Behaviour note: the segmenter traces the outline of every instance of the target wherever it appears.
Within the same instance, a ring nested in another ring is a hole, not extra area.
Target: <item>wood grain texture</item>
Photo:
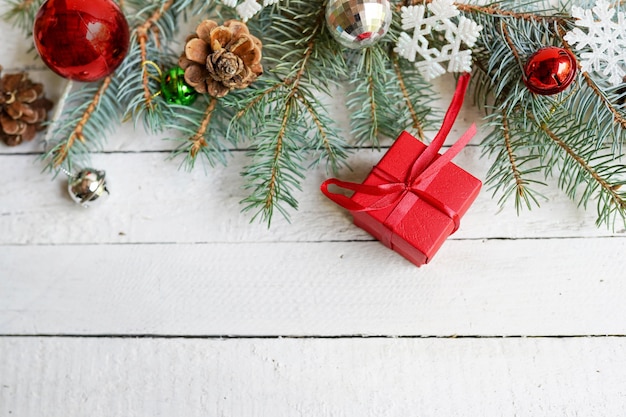
[[[622,258],[626,250],[626,238],[503,240],[450,240],[433,262],[420,270],[377,242],[282,243],[278,242],[196,244],[4,246],[2,252],[8,261],[1,268],[5,277],[0,294],[0,334],[157,334],[190,335],[343,335],[347,334],[392,335],[585,335],[626,334],[623,301],[626,297]]]
[[[623,338],[525,339],[457,339],[201,340],[1,338],[0,343],[0,416],[51,416],[84,417],[132,416],[136,417],[181,416],[251,417],[264,416],[336,417],[353,416],[449,416],[453,417],[496,416],[533,417],[537,416],[592,417],[621,416],[626,408],[626,381],[622,372],[626,365],[626,344]]]

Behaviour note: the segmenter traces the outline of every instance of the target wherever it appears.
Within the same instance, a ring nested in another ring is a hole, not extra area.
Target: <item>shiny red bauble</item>
[[[114,72],[124,59],[129,47],[129,29],[128,24],[120,8],[111,0],[47,0],[40,8],[36,16],[33,32],[36,48],[45,64],[58,74],[69,79],[81,81],[95,81],[103,78]]]
[[[575,77],[577,70],[577,61],[575,56],[568,50],[560,47],[551,46],[542,48],[530,56],[524,68],[524,82],[530,91],[537,94],[544,95],[551,95],[562,92],[571,84]]]

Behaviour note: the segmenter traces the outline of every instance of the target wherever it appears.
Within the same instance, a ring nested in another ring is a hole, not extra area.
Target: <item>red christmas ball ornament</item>
[[[574,55],[568,50],[560,47],[551,46],[542,48],[530,56],[524,68],[524,82],[528,89],[534,93],[542,95],[551,95],[562,92],[571,84],[575,77],[577,69],[577,61]]]
[[[111,0],[47,0],[40,8],[36,16],[33,33],[36,48],[45,64],[58,74],[69,79],[88,82],[99,80],[113,73],[123,60],[129,48],[129,29],[128,24],[120,8]]]

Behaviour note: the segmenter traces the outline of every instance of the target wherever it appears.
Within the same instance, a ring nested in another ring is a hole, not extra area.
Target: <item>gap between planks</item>
[[[291,243],[304,244],[352,243],[369,243],[379,241],[374,238],[365,238],[361,239],[349,239],[343,240],[339,239],[319,240],[290,240],[251,242],[215,241],[175,242],[79,242],[57,243],[50,242],[36,243],[0,243],[0,247],[73,247],[78,246],[82,247],[87,246],[153,246],[157,245],[164,246],[175,246],[182,245],[186,246],[203,245],[238,245],[243,244],[258,245],[287,244]],[[496,237],[454,238],[450,240],[461,242],[484,241],[548,241],[571,240],[587,240],[591,239],[612,240],[626,239],[626,236],[595,236],[591,238],[584,236],[548,236],[526,237]],[[0,216],[4,215],[0,212]]]
[[[626,334],[592,334],[570,335],[476,335],[449,335],[445,336],[431,335],[370,335],[364,334],[342,335],[186,335],[164,334],[88,334],[84,335],[78,334],[0,334],[0,338],[33,338],[66,339],[145,339],[166,340],[170,339],[195,340],[271,340],[294,339],[340,340],[355,339],[572,339],[593,338],[597,339],[606,338],[626,338]]]

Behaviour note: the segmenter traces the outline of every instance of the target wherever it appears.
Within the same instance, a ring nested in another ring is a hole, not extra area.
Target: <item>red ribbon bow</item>
[[[362,212],[384,209],[396,205],[384,222],[389,229],[388,235],[383,237],[383,243],[392,248],[392,230],[406,215],[418,199],[423,200],[452,219],[455,226],[453,232],[457,230],[459,226],[460,216],[443,202],[426,192],[427,187],[433,181],[440,170],[447,164],[466,146],[478,130],[474,124],[466,131],[448,151],[438,157],[438,153],[451,129],[462,105],[464,97],[470,78],[469,74],[463,74],[459,79],[451,104],[444,118],[441,128],[431,143],[414,162],[404,179],[397,178],[376,166],[373,171],[387,183],[377,185],[370,185],[342,181],[334,178],[325,181],[321,186],[321,190],[326,196],[339,205],[351,211]],[[366,207],[341,194],[331,192],[328,188],[331,184],[344,189],[375,196],[382,197]]]

